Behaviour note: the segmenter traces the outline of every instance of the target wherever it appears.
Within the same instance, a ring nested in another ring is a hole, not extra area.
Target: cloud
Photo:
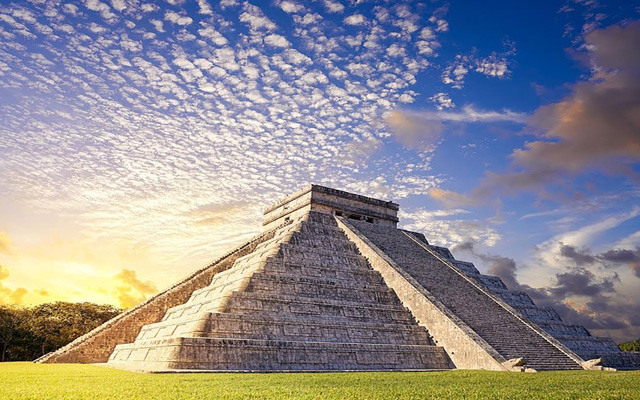
[[[433,188],[429,190],[429,196],[434,199],[446,206],[448,208],[463,207],[467,207],[474,206],[478,205],[478,201],[468,196],[451,191],[438,188]]]
[[[348,25],[362,25],[366,24],[366,20],[364,16],[361,14],[354,14],[349,16],[344,19],[344,23]]]
[[[591,330],[599,330],[594,334],[613,335],[616,340],[629,339],[640,333],[640,319],[636,317],[639,310],[637,296],[628,298],[622,295],[617,285],[621,283],[617,274],[600,277],[583,267],[568,267],[552,275],[548,285],[539,287],[534,287],[522,282],[518,276],[518,266],[514,259],[498,255],[483,254],[476,250],[476,242],[472,240],[460,244],[452,248],[452,252],[468,252],[480,259],[488,274],[500,277],[509,289],[526,292],[538,306],[545,306],[554,308],[565,322],[576,322]],[[550,265],[536,265],[538,275]]]
[[[324,4],[328,12],[333,13],[339,13],[343,12],[345,8],[344,5],[339,2],[334,1],[330,0],[324,0]]]
[[[623,264],[627,264],[637,277],[640,278],[640,246],[636,246],[635,250],[621,249],[615,249],[609,250],[601,254],[599,257],[601,259],[605,262],[609,262]]]
[[[291,43],[283,36],[276,34],[270,34],[264,38],[265,43],[271,46],[276,47],[283,48],[290,47]]]
[[[165,20],[175,24],[184,26],[189,25],[193,22],[193,19],[187,16],[183,16],[173,11],[169,10],[165,12]]]
[[[565,298],[570,295],[585,296],[594,296],[606,293],[610,293],[614,292],[614,280],[617,280],[617,276],[605,278],[598,282],[595,275],[587,269],[578,267],[562,273],[556,274],[556,284],[548,290],[557,298]]]
[[[446,109],[449,108],[455,108],[455,104],[447,93],[445,93],[439,92],[441,93],[436,93],[436,94],[429,98],[429,100],[436,104],[436,107],[440,110]]]
[[[135,271],[127,269],[123,269],[113,277],[119,284],[116,289],[119,302],[121,307],[126,308],[132,307],[144,301],[151,295],[156,294],[158,290],[154,284],[150,282],[144,282],[139,279]]]
[[[463,209],[433,210],[427,210],[420,208],[410,211],[400,210],[399,215],[403,229],[424,233],[430,243],[443,246],[458,246],[466,242],[481,243],[489,247],[495,246],[501,238],[501,235],[487,223],[476,219],[465,219],[458,217],[469,212]]]
[[[638,177],[631,166],[640,160],[640,36],[640,22],[633,22],[626,25],[616,25],[605,29],[595,30],[585,36],[585,46],[592,71],[591,79],[574,85],[571,94],[560,102],[540,107],[528,121],[529,128],[536,132],[539,139],[527,143],[523,148],[515,150],[511,155],[511,171],[503,174],[488,173],[475,194],[482,195],[514,189],[526,189],[543,185],[564,182],[566,178],[592,171],[597,171],[615,175]]]
[[[195,225],[202,226],[231,225],[240,223],[242,219],[247,216],[251,217],[255,217],[256,212],[247,212],[251,209],[248,203],[241,201],[236,202],[219,204],[214,203],[210,204],[202,205],[189,212],[188,215]]]
[[[425,150],[432,149],[441,135],[445,128],[444,124],[438,120],[425,118],[419,115],[415,115],[402,112],[394,111],[384,120],[391,128],[394,134],[396,140],[405,146],[410,147],[419,148]]]
[[[564,257],[571,259],[575,264],[579,266],[592,264],[598,262],[609,268],[614,268],[623,264],[627,265],[634,274],[640,278],[640,246],[636,246],[635,249],[624,249],[616,248],[608,250],[600,254],[595,255],[588,249],[577,249],[572,246],[564,245],[560,242],[560,254]]]
[[[108,22],[111,23],[115,22],[118,18],[116,14],[113,13],[108,5],[97,0],[86,0],[85,5],[89,10],[96,11]]]
[[[6,233],[0,232],[0,253],[11,254],[11,238]]]
[[[471,105],[466,105],[458,111],[445,111],[441,110],[433,112],[418,112],[402,110],[393,111],[385,118],[385,122],[390,126],[396,140],[407,147],[428,150],[433,149],[443,133],[449,127],[470,123],[483,123],[506,122],[521,123],[525,118],[525,114],[506,109],[501,111],[480,110]]]
[[[568,258],[575,262],[578,266],[585,264],[593,264],[597,259],[586,251],[577,249],[573,246],[560,243],[560,254],[564,257]]]
[[[239,20],[248,24],[252,30],[256,31],[261,30],[271,31],[276,28],[276,24],[267,17],[262,11],[259,7],[252,5],[248,3],[244,3],[243,8],[245,11],[240,16]]]
[[[444,69],[441,76],[442,82],[456,89],[462,89],[464,85],[466,76],[472,71],[490,77],[502,79],[508,77],[511,72],[509,68],[509,57],[514,55],[516,51],[512,42],[504,42],[505,50],[499,53],[494,51],[488,57],[479,57],[475,54],[457,55],[453,61]],[[447,27],[446,23],[441,25],[439,20],[439,25],[436,31],[444,31],[441,26]]]
[[[200,9],[199,13],[202,14],[208,15],[212,15],[213,11],[209,2],[209,0],[196,0],[198,1],[198,5]]]
[[[277,4],[282,10],[288,13],[295,13],[304,10],[304,6],[300,4],[293,1],[285,0],[281,0],[283,1],[278,1]]]
[[[8,267],[0,265],[0,305],[7,304],[24,304],[24,298],[28,292],[25,288],[20,287],[14,290],[11,289],[4,286],[3,281],[7,279],[11,275]]]

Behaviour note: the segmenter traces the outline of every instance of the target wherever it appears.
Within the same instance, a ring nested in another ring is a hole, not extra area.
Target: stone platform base
[[[314,371],[409,370],[439,370],[456,368],[442,347],[426,345],[409,345],[312,342],[242,339],[179,337],[133,345],[129,344],[117,346],[109,361],[109,365],[117,368],[122,367],[128,370],[142,370],[150,372],[169,372],[173,370],[248,371]]]

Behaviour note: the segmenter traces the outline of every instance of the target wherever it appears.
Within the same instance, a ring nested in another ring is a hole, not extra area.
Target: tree
[[[109,305],[99,305],[91,303],[78,303],[56,302],[42,304],[32,307],[6,306],[0,306],[0,344],[2,348],[2,361],[31,360],[63,346],[119,314],[122,310]]]
[[[26,313],[24,309],[14,305],[0,305],[0,342],[2,345],[2,351],[1,360],[3,363],[6,359],[8,347],[13,343],[16,336],[23,324],[26,318]]]
[[[633,341],[628,342],[619,344],[620,349],[627,352],[640,352],[640,338]]]
[[[28,328],[39,341],[43,355],[67,344],[76,338],[90,331],[101,324],[117,315],[122,311],[110,305],[99,305],[91,303],[78,303],[56,302],[42,304],[31,308]]]

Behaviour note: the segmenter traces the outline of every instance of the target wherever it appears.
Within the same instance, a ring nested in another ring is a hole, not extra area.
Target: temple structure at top
[[[397,216],[399,205],[390,201],[384,201],[323,186],[311,184],[286,197],[264,210],[263,226],[265,231],[271,229],[289,220],[297,218],[312,211],[323,213],[390,227],[396,227],[399,220]]]
[[[219,370],[236,371],[435,370],[460,368],[505,371],[527,371],[569,369],[640,369],[640,353],[623,353],[611,339],[592,336],[583,326],[560,318],[553,308],[537,306],[525,292],[506,287],[499,277],[482,274],[472,263],[456,259],[447,248],[431,245],[422,233],[397,229],[399,204],[317,185],[309,185],[265,209],[262,233],[164,291],[56,351],[41,357],[38,362],[106,363],[111,366],[142,371]]]

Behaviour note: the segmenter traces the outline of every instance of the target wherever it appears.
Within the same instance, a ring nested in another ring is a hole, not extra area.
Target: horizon
[[[130,308],[261,232],[262,209],[311,182],[399,204],[400,228],[424,233],[430,244],[449,247],[457,259],[474,262],[480,272],[500,276],[510,289],[524,290],[540,305],[553,305],[564,320],[576,321],[598,336],[610,336],[619,342],[640,338],[640,57],[640,2],[570,0],[561,4],[517,3],[463,4],[441,1],[307,1],[169,0],[156,3],[137,0],[84,0],[79,3],[49,0],[21,0],[0,4],[0,257],[0,304],[33,305],[52,301],[93,302]]]

